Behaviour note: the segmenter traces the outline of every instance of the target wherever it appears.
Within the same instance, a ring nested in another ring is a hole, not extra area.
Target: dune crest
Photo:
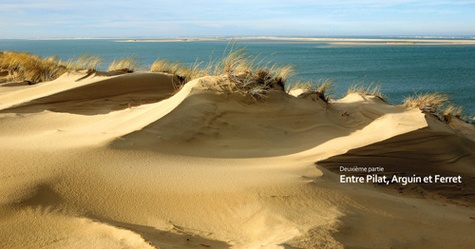
[[[222,84],[227,78],[209,76],[194,80],[175,90],[174,76],[161,73],[138,72],[112,76],[80,73],[66,74],[53,81],[31,86],[0,86],[0,179],[0,245],[5,248],[44,247],[53,248],[97,246],[107,248],[327,248],[365,247],[370,248],[399,248],[466,247],[475,243],[473,236],[473,179],[475,157],[472,125],[459,123],[448,125],[423,113],[418,109],[389,105],[377,97],[355,93],[329,103],[317,98],[296,97],[279,90],[269,90],[260,98],[243,93],[226,91]],[[404,171],[410,173],[452,173],[463,175],[464,185],[420,187],[416,185],[402,189],[365,184],[353,185],[339,183],[339,165],[384,166],[388,172]]]

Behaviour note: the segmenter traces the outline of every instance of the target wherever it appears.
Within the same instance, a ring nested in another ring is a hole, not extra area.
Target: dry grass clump
[[[443,118],[445,122],[450,123],[453,117],[468,122],[468,120],[462,117],[462,107],[458,107],[451,104],[447,106],[443,112]]]
[[[445,108],[444,112],[443,112],[445,117],[450,116],[456,117],[458,118],[462,118],[462,111],[463,111],[462,107],[458,107],[454,105],[450,105]]]
[[[157,59],[150,68],[151,71],[169,73],[175,75],[180,81],[178,86],[197,78],[209,75],[220,76],[225,76],[226,80],[220,80],[217,89],[229,94],[232,93],[245,94],[250,96],[256,100],[264,98],[267,92],[272,89],[284,91],[285,87],[285,82],[292,76],[294,71],[292,66],[282,66],[265,64],[261,62],[256,62],[259,56],[249,56],[244,48],[233,51],[233,48],[219,60],[211,62],[204,66],[200,62],[195,62],[191,67],[178,63]]]
[[[449,96],[445,94],[439,93],[425,93],[427,94],[418,95],[406,98],[404,101],[404,106],[411,108],[415,108],[416,107],[427,113],[430,113],[437,114],[441,107],[449,101]]]
[[[160,72],[172,74],[177,74],[182,67],[184,67],[185,66],[180,63],[176,62],[169,62],[168,60],[164,60],[158,59],[151,65],[150,70],[150,71],[155,72]]]
[[[253,61],[250,61],[244,48],[234,51],[230,50],[229,54],[223,56],[223,58],[214,65],[214,69],[213,74],[216,75],[235,75],[239,73],[250,73],[253,69]]]
[[[439,119],[448,123],[450,123],[454,117],[466,122],[468,122],[462,115],[462,107],[458,107],[450,103],[449,102],[449,97],[447,94],[437,93],[428,93],[406,98],[404,102],[404,106],[411,108],[418,108],[425,113],[431,114],[435,116]]]
[[[320,80],[316,83],[312,82],[303,82],[305,83],[300,82],[296,83],[289,91],[293,89],[298,89],[302,90],[302,93],[297,97],[304,98],[312,98],[313,100],[320,99],[327,103],[328,103],[330,99],[328,94],[329,92],[333,87],[333,83],[331,79],[323,79],[325,80]]]
[[[184,84],[192,80],[209,74],[206,70],[200,68],[201,63],[196,62],[190,67],[184,65],[178,62],[170,62],[166,60],[157,59],[150,67],[150,71],[155,72],[159,72],[166,73],[174,75],[178,78],[179,82],[174,86],[177,88],[181,87]]]
[[[236,88],[252,97],[257,100],[263,98],[269,90],[276,90],[285,92],[285,83],[292,73],[292,67],[288,66],[280,67],[274,66],[270,68],[258,68],[251,71],[240,72],[236,74],[225,74],[229,77],[230,81],[234,83]]]
[[[229,76],[238,83],[244,83],[247,85],[255,83],[261,86],[267,86],[276,85],[281,87],[283,91],[285,82],[294,74],[294,67],[289,65],[281,66],[274,64],[269,66],[269,63],[265,64],[261,61],[257,62],[259,56],[252,56],[248,55],[245,49],[242,48],[235,51],[231,51],[218,62],[214,66],[214,75],[225,75]]]
[[[74,70],[81,70],[85,69],[93,71],[97,71],[97,67],[103,60],[103,59],[99,57],[90,55],[83,55],[79,57],[78,58],[69,60],[65,64],[66,67],[71,69]]]
[[[26,52],[0,52],[0,71],[7,72],[7,76],[4,77],[4,81],[22,81],[31,84],[54,80],[66,72],[82,70],[86,69],[91,72],[95,72],[98,64],[102,63],[102,58],[96,56],[84,55],[77,58],[66,61],[63,61],[54,56],[43,59],[36,55],[33,55]]]
[[[178,70],[177,75],[183,84],[192,80],[198,78],[209,75],[209,69],[201,67],[202,62],[195,62],[191,67],[185,66],[182,67]]]
[[[285,88],[285,84],[289,78],[295,74],[295,70],[293,66],[292,65],[288,65],[282,66],[273,65],[269,70],[274,79],[277,83],[278,85],[282,87],[282,90],[286,89]]]
[[[225,50],[222,58],[218,61],[207,66],[206,71],[207,74],[222,75],[229,77],[230,81],[235,82],[235,87],[252,95],[260,95],[271,89],[274,89],[284,91],[285,87],[285,83],[294,73],[293,67],[289,65],[285,66],[280,66],[276,64],[264,63],[264,60],[258,60],[260,55],[252,56],[248,54],[245,48],[235,49],[236,42],[234,42],[230,48]]]
[[[60,61],[55,57],[51,57],[43,59],[36,55],[32,55],[25,52],[2,52],[0,55],[0,70],[8,72],[7,81],[23,81],[29,84],[35,84],[41,82],[53,80],[69,70],[66,66],[60,64]]]
[[[381,91],[379,85],[374,85],[374,83],[371,83],[365,86],[365,85],[362,81],[361,83],[357,83],[352,85],[348,88],[348,94],[355,93],[357,93],[361,95],[368,95],[377,97],[382,100],[384,100],[384,96]]]
[[[293,67],[288,65],[286,66],[280,66],[275,64],[271,65],[260,62],[256,62],[259,56],[249,56],[243,48],[235,51],[231,51],[212,67],[207,68],[211,68],[215,75],[222,75],[227,76],[233,85],[231,89],[233,89],[237,92],[245,93],[257,100],[264,98],[268,90],[276,90],[285,91],[285,83],[294,73]]]
[[[139,64],[135,58],[132,58],[128,57],[130,58],[126,58],[120,59],[121,60],[116,59],[109,65],[108,70],[109,71],[119,71],[123,72],[128,73],[134,72],[136,68],[137,68]]]

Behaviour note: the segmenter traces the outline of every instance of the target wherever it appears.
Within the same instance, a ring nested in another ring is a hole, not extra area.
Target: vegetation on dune
[[[134,72],[136,68],[137,68],[139,64],[135,58],[124,58],[122,59],[116,59],[109,65],[108,70],[109,71],[119,71],[123,72],[128,73]]]
[[[462,112],[463,108],[462,107],[458,107],[454,105],[450,104],[445,108],[445,110],[443,112],[444,117],[450,117],[450,116],[458,118],[462,118]]]
[[[251,56],[246,53],[245,49],[240,49],[235,51],[231,51],[219,61],[212,66],[207,66],[208,70],[212,70],[214,75],[225,75],[229,80],[227,88],[229,92],[237,92],[247,94],[256,100],[263,98],[269,90],[285,91],[285,84],[290,77],[294,74],[294,70],[292,66],[288,65],[284,66],[280,66],[276,64],[263,63],[262,61],[257,62],[258,56]]]
[[[176,62],[169,62],[168,60],[164,60],[158,59],[151,65],[150,70],[150,71],[155,72],[162,72],[172,74],[179,74],[181,69],[185,67],[183,64]]]
[[[223,76],[227,79],[221,82],[218,88],[225,92],[245,94],[257,100],[264,98],[269,90],[285,91],[287,81],[294,73],[293,67],[289,65],[283,65],[271,64],[268,60],[260,59],[259,55],[253,56],[248,54],[244,48],[235,49],[235,42],[229,50],[224,51],[222,58],[204,65],[198,61],[190,66],[185,65],[181,63],[158,59],[150,66],[150,71],[167,73],[176,76],[177,82],[173,82],[178,89],[184,84],[194,79],[209,75]],[[102,61],[100,57],[85,55],[66,61],[61,61],[54,57],[45,59],[26,53],[6,52],[1,54],[1,71],[7,71],[17,81],[25,80],[32,83],[36,83],[55,79],[63,73],[70,71],[85,70],[95,72]],[[329,79],[315,83],[309,82],[297,86],[302,87],[304,91],[301,97],[314,96],[328,102],[327,92],[331,85]],[[107,70],[129,73],[135,71],[138,66],[137,60],[133,58],[115,59],[109,66]],[[368,93],[368,90],[352,90]],[[376,89],[369,93],[376,94]]]
[[[312,98],[313,100],[320,99],[327,103],[328,103],[330,99],[329,94],[330,91],[333,87],[333,81],[330,79],[326,79],[324,80],[320,80],[317,82],[309,82],[311,81],[303,82],[298,82],[294,84],[292,88],[288,89],[287,92],[291,92],[293,90],[298,89],[302,92],[298,95],[298,97],[307,98]]]
[[[366,84],[364,82],[360,82],[355,84],[354,84],[349,87],[347,93],[349,94],[353,93],[357,93],[363,95],[369,95],[377,97],[382,100],[384,100],[384,96],[381,91],[379,85],[374,85],[374,83]]]
[[[59,60],[55,57],[51,57],[43,59],[36,55],[32,55],[25,52],[2,52],[0,55],[0,70],[8,72],[7,80],[12,81],[23,81],[29,84],[35,84],[40,82],[53,80],[69,70],[66,66],[61,64]]]
[[[289,65],[281,66],[275,64],[269,65],[269,63],[257,62],[258,56],[251,56],[246,53],[245,49],[241,49],[234,51],[232,51],[214,66],[214,75],[226,75],[240,87],[244,89],[262,88],[266,90],[273,89],[284,91],[286,82],[294,73],[293,67]]]
[[[180,63],[157,59],[150,67],[150,71],[167,73],[176,75],[180,82],[176,85],[179,87],[187,82],[200,77],[212,75],[217,76],[223,76],[227,78],[227,81],[220,81],[219,89],[228,93],[234,93],[247,94],[256,99],[265,97],[266,92],[272,89],[284,91],[286,82],[294,73],[292,66],[279,66],[275,64],[263,63],[263,61],[257,62],[259,56],[252,56],[248,54],[244,48],[236,50],[232,49],[219,60],[203,65],[202,63],[196,62],[190,67],[184,65]]]
[[[184,65],[178,62],[171,62],[167,60],[158,59],[150,66],[150,71],[155,72],[159,72],[171,74],[176,76],[179,82],[174,82],[176,88],[180,88],[185,83],[192,80],[203,76],[208,75],[208,70],[204,69],[200,69],[201,63],[196,62],[190,67]]]
[[[84,55],[77,58],[66,61],[63,61],[54,56],[46,58],[41,58],[37,55],[33,55],[26,52],[15,52],[7,51],[0,53],[0,71],[6,72],[6,75],[3,81],[18,82],[26,82],[29,84],[36,84],[42,82],[54,80],[63,74],[67,72],[82,70],[95,71],[97,70],[97,65],[102,62],[102,58],[95,56]]]
[[[289,92],[298,88],[300,92],[298,97],[305,98],[320,99],[328,103],[330,99],[328,92],[332,89],[333,83],[330,79],[322,80],[315,82],[297,82],[291,89],[286,86],[287,81],[294,73],[293,67],[288,65],[281,66],[276,64],[272,64],[266,60],[259,60],[259,56],[250,56],[244,48],[234,50],[234,44],[229,51],[225,51],[221,59],[204,64],[197,61],[190,66],[185,65],[181,63],[158,59],[151,65],[149,70],[153,72],[161,72],[174,75],[177,80],[174,84],[177,89],[192,80],[205,76],[221,76],[216,89],[229,94],[235,93],[252,97],[256,101],[266,98],[267,94],[270,90]],[[95,56],[85,55],[64,62],[56,57],[43,58],[24,52],[0,52],[0,82],[24,82],[31,84],[53,80],[67,72],[82,70],[88,70],[89,73],[97,70],[98,65],[102,62],[102,58]],[[448,123],[454,117],[463,120],[461,107],[457,107],[449,103],[449,96],[441,93],[428,93],[406,98],[403,105],[409,108],[418,108],[425,112],[433,115]],[[135,71],[139,64],[135,58],[115,59],[108,67],[109,71],[128,73]],[[379,86],[361,82],[351,86],[348,90],[348,94],[353,93],[375,96],[384,99]]]
[[[409,97],[404,100],[404,106],[412,108],[416,107],[424,111],[430,113],[434,113],[438,110],[446,103],[450,100],[449,99],[448,95],[439,93],[427,93],[420,95],[416,94],[416,96]]]
[[[425,113],[427,113],[437,117],[439,119],[448,123],[452,120],[453,116],[454,117],[467,122],[466,118],[462,117],[462,107],[458,107],[450,103],[449,95],[441,93],[435,92],[436,93],[415,94],[417,95],[406,98],[403,105],[409,108],[418,108]]]
[[[65,65],[68,69],[75,70],[82,70],[86,69],[88,70],[95,71],[97,70],[97,66],[103,61],[103,59],[99,57],[90,55],[83,55],[79,57],[74,59],[68,60],[65,64]]]
[[[243,48],[235,51],[231,51],[220,60],[216,62],[211,62],[204,66],[201,62],[196,62],[190,66],[186,66],[180,63],[157,59],[150,67],[150,71],[155,72],[162,72],[175,75],[179,80],[176,87],[179,87],[187,82],[200,77],[209,75],[226,76],[234,83],[236,88],[251,92],[258,92],[273,89],[284,90],[287,79],[293,74],[293,68],[290,66],[279,66],[260,63],[256,63],[257,56],[253,57],[249,56]],[[41,82],[53,80],[59,77],[62,73],[81,70],[96,71],[99,64],[103,61],[100,57],[88,55],[84,55],[67,61],[63,61],[53,57],[43,59],[36,55],[32,55],[25,52],[2,52],[0,55],[0,70],[8,75],[8,80],[5,76],[3,80],[16,81],[24,81],[34,84]],[[115,59],[108,67],[108,71],[118,71],[128,73],[135,71],[139,64],[136,59],[132,58]]]
[[[0,52],[0,72],[2,76],[1,82],[25,82],[29,84],[36,84],[42,82],[54,80],[63,74],[67,72],[86,70],[90,73],[97,71],[97,67],[103,60],[102,58],[90,55],[85,55],[65,61],[61,60],[54,56],[52,57],[45,58],[25,52],[18,52],[6,51],[4,52]],[[109,66],[108,70],[111,71],[129,73],[134,71],[139,65],[136,59],[132,58],[126,58],[118,60],[114,60]]]

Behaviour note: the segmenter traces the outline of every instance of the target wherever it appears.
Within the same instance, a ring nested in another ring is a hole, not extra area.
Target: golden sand
[[[174,88],[171,76],[159,73],[138,72],[130,74],[106,76],[69,73],[53,81],[30,86],[0,86],[0,248],[346,248],[469,248],[475,244],[474,229],[473,181],[475,158],[474,126],[460,122],[448,125],[416,109],[390,105],[376,97],[355,93],[329,103],[320,100],[298,98],[280,91],[270,91],[263,102],[214,90],[219,82],[218,77],[205,77],[190,82],[178,91]],[[387,174],[413,171],[419,174],[461,175],[464,184],[397,187],[372,184],[340,184],[339,165],[384,167]]]

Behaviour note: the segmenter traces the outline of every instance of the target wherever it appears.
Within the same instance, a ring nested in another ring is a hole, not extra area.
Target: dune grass
[[[88,70],[92,70],[96,71],[98,66],[103,60],[102,58],[96,56],[90,55],[82,55],[80,57],[68,60],[65,64],[66,67],[73,70],[84,70],[84,69]]]
[[[265,63],[264,60],[259,60],[259,55],[253,56],[248,54],[244,48],[242,48],[235,51],[231,51],[220,60],[214,67],[214,75],[226,75],[230,76],[239,83],[242,82],[247,85],[255,83],[258,85],[266,87],[272,86],[276,84],[284,89],[284,84],[290,77],[294,75],[294,70],[293,66],[289,65],[280,66],[276,64],[270,64],[270,62]]]
[[[222,91],[229,93],[234,93],[247,94],[255,99],[259,99],[265,96],[266,92],[272,89],[284,91],[286,81],[293,75],[294,71],[292,66],[280,66],[276,64],[264,63],[264,59],[259,61],[259,56],[250,56],[244,48],[234,50],[234,43],[231,49],[225,51],[220,59],[210,62],[205,65],[201,62],[196,61],[192,66],[186,66],[180,63],[158,59],[150,66],[150,71],[155,72],[162,72],[175,75],[180,81],[178,87],[194,79],[210,75],[227,77],[228,81],[220,81],[221,86],[217,87]]]
[[[439,93],[435,92],[437,93],[416,94],[416,96],[409,97],[404,100],[404,104],[406,107],[413,108],[417,107],[423,111],[431,113],[435,113],[440,110],[441,107],[449,101],[449,96],[446,94]]]
[[[29,84],[34,84],[42,82],[54,80],[63,74],[67,72],[83,70],[87,70],[93,72],[97,70],[98,65],[102,62],[102,58],[95,56],[85,55],[66,61],[62,61],[56,57],[42,58],[40,56],[31,54],[26,52],[13,52],[8,51],[0,53],[0,71],[7,72],[7,76],[2,79],[4,81],[26,82]],[[136,59],[132,58],[122,58],[124,59],[115,60],[110,64],[108,70],[111,71],[119,71],[129,73],[134,71],[139,65]]]
[[[208,69],[202,69],[201,66],[202,63],[197,61],[190,67],[178,62],[171,62],[167,60],[157,59],[150,67],[150,72],[159,72],[171,74],[176,76],[179,81],[175,85],[176,88],[180,88],[184,84],[194,79],[208,75]]]
[[[248,94],[255,97],[259,97],[264,96],[267,91],[272,90],[276,90],[285,91],[285,84],[290,77],[294,74],[293,66],[287,65],[281,66],[276,64],[264,63],[263,60],[258,61],[260,56],[252,56],[248,54],[244,48],[233,51],[231,51],[213,66],[214,75],[224,75],[228,77],[230,81],[235,82],[235,88]]]
[[[227,80],[219,80],[219,89],[229,94],[234,93],[251,96],[255,100],[265,99],[269,90],[286,91],[286,84],[288,80],[294,73],[293,67],[289,65],[281,66],[255,56],[249,55],[244,48],[234,50],[234,44],[229,51],[224,53],[222,58],[216,61],[212,61],[205,65],[198,61],[189,66],[176,62],[158,59],[151,65],[149,70],[153,72],[161,72],[175,75],[179,82],[174,82],[177,89],[189,81],[208,75],[223,77]],[[102,62],[102,58],[96,56],[86,55],[66,61],[62,61],[56,57],[43,58],[29,53],[5,51],[0,53],[0,72],[2,81],[26,82],[30,84],[54,80],[64,73],[84,69],[96,71],[98,65]],[[403,105],[409,108],[420,108],[423,112],[432,114],[446,121],[454,117],[464,120],[462,116],[462,108],[449,103],[449,95],[438,93],[429,93],[425,94],[419,94],[405,99]],[[299,97],[318,98],[328,103],[330,98],[328,92],[332,89],[333,83],[329,78],[315,82],[297,82],[292,89],[299,88],[303,91]],[[115,59],[109,66],[108,71],[133,72],[139,65],[136,59],[132,58]],[[383,96],[378,85],[360,83],[350,86],[347,93],[355,93],[376,96],[383,100]]]
[[[137,59],[131,57],[127,57],[129,58],[116,59],[109,65],[108,70],[109,71],[119,71],[129,73],[134,72],[139,65]]]
[[[257,62],[259,56],[252,56],[248,55],[245,49],[233,50],[235,46],[219,60],[205,65],[201,62],[196,62],[190,66],[186,66],[180,63],[157,59],[150,67],[150,71],[155,72],[162,72],[175,75],[179,79],[178,86],[182,85],[191,80],[207,75],[226,76],[235,83],[236,87],[242,90],[253,90],[250,92],[260,92],[275,89],[283,90],[285,87],[285,83],[289,77],[293,75],[293,67],[289,66],[282,66],[265,64],[261,61]],[[62,74],[69,71],[80,70],[86,69],[92,71],[96,71],[98,65],[102,62],[102,58],[88,55],[84,55],[77,58],[66,61],[62,61],[54,57],[47,58],[43,59],[38,56],[20,52],[2,52],[0,55],[0,71],[7,71],[10,78],[16,81],[27,81],[33,84],[46,81],[54,80]],[[139,64],[135,58],[123,58],[121,59],[115,59],[108,67],[108,71],[112,71],[131,72],[135,71]]]
[[[183,64],[176,62],[170,62],[167,60],[158,59],[151,65],[150,70],[150,71],[155,72],[160,72],[172,74],[178,74],[179,72],[184,66]]]
[[[253,61],[249,60],[245,49],[243,48],[235,51],[229,51],[228,55],[223,55],[222,59],[215,63],[211,68],[214,68],[213,75],[235,75],[239,73],[250,73],[253,69]]]
[[[467,118],[462,116],[462,107],[455,106],[454,104],[450,102],[449,94],[435,92],[433,93],[417,94],[413,96],[406,98],[403,105],[408,108],[418,108],[425,113],[431,114],[436,117],[445,122],[450,123],[454,117],[465,122],[469,122]]]
[[[308,98],[309,97],[315,100],[320,99],[327,103],[330,101],[329,93],[333,87],[334,83],[331,79],[321,79],[320,81],[314,82],[306,81],[308,82],[298,82],[294,84],[292,88],[288,89],[287,92],[290,92],[291,90],[298,89],[302,90],[302,92],[298,97],[304,98]]]
[[[35,84],[40,82],[54,80],[69,69],[65,66],[60,64],[60,61],[55,57],[44,58],[24,52],[8,52],[10,51],[0,53],[0,69],[3,71],[7,71],[9,75],[9,80],[16,81],[21,81],[28,82],[28,84]]]
[[[363,81],[364,82],[359,82],[354,84],[349,87],[347,93],[349,94],[353,93],[357,93],[361,95],[368,95],[377,97],[381,99],[382,100],[384,100],[384,95],[382,94],[380,85],[375,85],[374,82],[367,84]]]
[[[445,117],[451,116],[459,118],[462,118],[463,108],[458,106],[456,106],[452,104],[451,104],[447,106],[443,112]]]
[[[63,74],[67,72],[82,70],[97,71],[97,65],[102,62],[102,58],[96,56],[84,55],[77,58],[66,61],[63,61],[54,56],[46,58],[42,58],[37,55],[33,55],[26,52],[15,52],[8,51],[0,53],[0,70],[8,73],[7,81],[26,82],[29,84],[34,84],[42,82],[54,80]]]

